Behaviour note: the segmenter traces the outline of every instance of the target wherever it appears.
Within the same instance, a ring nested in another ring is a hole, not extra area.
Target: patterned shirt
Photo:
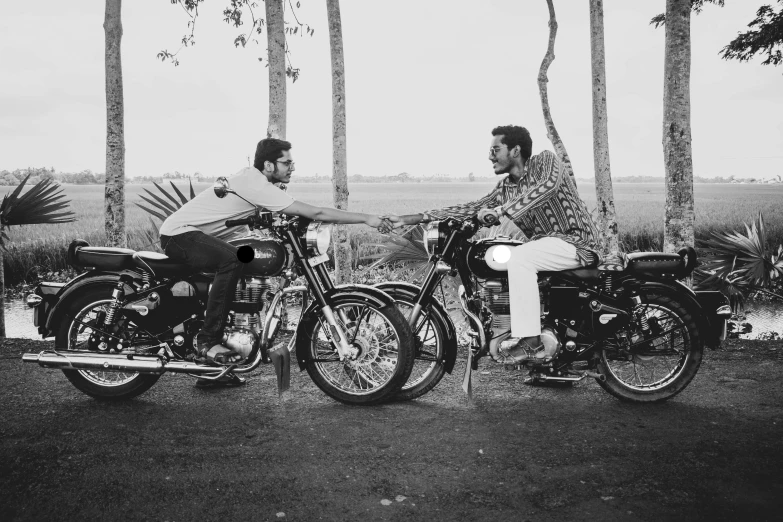
[[[597,231],[585,204],[579,196],[574,182],[564,171],[558,158],[550,150],[531,157],[527,164],[527,175],[517,183],[507,176],[500,180],[491,192],[479,200],[436,210],[425,211],[425,219],[444,219],[448,217],[465,219],[476,216],[481,209],[502,206],[502,214],[509,217],[531,241],[544,237],[557,237],[575,246],[581,266],[589,266],[601,259],[596,247]]]

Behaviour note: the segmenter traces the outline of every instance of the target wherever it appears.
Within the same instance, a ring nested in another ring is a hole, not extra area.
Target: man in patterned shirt
[[[526,361],[547,362],[553,354],[547,354],[541,341],[540,309],[537,276],[538,271],[560,271],[593,265],[599,258],[596,248],[597,231],[572,179],[566,174],[556,155],[547,150],[532,157],[532,141],[528,131],[522,127],[509,125],[494,128],[489,157],[496,175],[507,174],[488,195],[476,201],[421,213],[401,216],[395,226],[412,224],[450,217],[465,219],[476,216],[485,224],[496,223],[503,214],[513,221],[528,238],[527,242],[512,249],[511,259],[507,262],[510,292],[511,339],[500,343],[498,363],[516,364]]]

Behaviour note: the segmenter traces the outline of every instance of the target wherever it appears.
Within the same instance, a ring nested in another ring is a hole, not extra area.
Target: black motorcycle
[[[231,373],[240,375],[255,370],[263,362],[274,362],[281,391],[287,387],[291,351],[295,351],[300,370],[306,370],[319,388],[334,399],[349,404],[375,404],[398,392],[409,376],[414,359],[414,346],[410,328],[389,294],[368,285],[333,285],[325,266],[331,236],[330,227],[300,217],[274,216],[257,208],[251,217],[226,221],[226,227],[249,226],[249,234],[231,241],[248,262],[238,282],[222,343],[244,357],[239,363],[218,367],[196,362],[195,337],[203,325],[205,305],[214,274],[199,273],[158,253],[119,248],[91,247],[81,239],[72,242],[68,251],[68,264],[85,272],[65,284],[42,282],[26,300],[34,310],[34,322],[43,338],[55,337],[55,350],[23,354],[23,361],[61,370],[75,387],[96,399],[115,400],[130,399],[148,390],[164,372],[182,373],[205,379],[219,379]],[[301,293],[302,305],[298,327],[290,342],[272,346],[287,319],[287,303]],[[219,198],[234,193],[222,177],[212,187]],[[304,276],[307,285],[292,285],[299,276]]]
[[[620,399],[637,402],[655,402],[669,399],[684,389],[694,377],[700,365],[704,346],[717,347],[726,335],[726,323],[731,314],[727,298],[717,291],[693,291],[678,280],[688,276],[697,264],[696,251],[689,247],[676,254],[645,252],[627,254],[627,265],[623,270],[607,271],[594,266],[564,271],[539,273],[542,332],[541,337],[548,355],[544,362],[528,362],[513,368],[527,368],[532,381],[575,382],[591,376],[607,391]],[[451,318],[437,298],[439,285],[446,274],[460,277],[459,300],[468,324],[467,335],[470,339],[463,388],[469,394],[472,373],[483,356],[497,358],[499,344],[510,336],[509,288],[506,264],[512,254],[510,249],[523,242],[505,237],[471,239],[482,226],[476,218],[463,221],[450,218],[430,223],[423,240],[430,258],[428,271],[421,286],[400,282],[384,282],[376,286],[393,296],[411,324],[417,346],[416,362],[410,379],[397,395],[398,400],[412,400],[432,390],[446,373],[451,373],[457,356],[458,336]]]

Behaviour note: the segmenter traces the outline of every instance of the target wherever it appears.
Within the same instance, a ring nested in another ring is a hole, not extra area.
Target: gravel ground
[[[522,384],[522,373],[506,371],[484,359],[475,377],[473,401],[468,402],[460,387],[464,362],[431,393],[417,401],[370,407],[350,407],[334,402],[318,390],[305,373],[292,373],[292,390],[279,400],[272,367],[266,366],[251,376],[247,386],[235,389],[199,390],[188,376],[164,375],[150,391],[128,403],[104,404],[82,395],[59,372],[20,362],[21,352],[53,348],[50,342],[9,339],[0,343],[0,520],[516,520],[778,520],[783,506],[783,342],[731,341],[720,351],[707,351],[699,374],[683,393],[663,405],[622,404],[588,379],[572,387],[533,387]]]

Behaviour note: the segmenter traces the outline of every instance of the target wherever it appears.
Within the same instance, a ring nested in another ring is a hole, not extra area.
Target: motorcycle
[[[626,267],[589,267],[557,272],[538,272],[541,307],[542,340],[548,356],[545,360],[513,365],[511,369],[527,369],[529,381],[571,383],[594,377],[602,388],[621,400],[636,402],[655,402],[667,400],[685,389],[697,372],[701,362],[704,346],[717,347],[726,337],[727,320],[731,315],[728,299],[718,291],[694,291],[678,280],[688,276],[698,264],[694,248],[687,247],[674,254],[643,252],[628,254]],[[507,266],[512,248],[524,242],[501,236],[491,238],[471,239],[483,225],[475,218],[465,220],[449,219],[430,222],[422,240],[429,256],[428,269],[421,286],[403,282],[386,282],[376,285],[394,298],[409,321],[415,337],[417,354],[413,374],[395,398],[408,401],[422,396],[435,387],[445,374],[452,372],[457,355],[458,342],[457,329],[435,293],[445,275],[460,276],[459,302],[468,324],[466,335],[470,339],[463,385],[464,392],[471,394],[471,377],[482,357],[498,358],[499,344],[510,337],[509,288]]]
[[[74,240],[68,248],[68,264],[85,271],[66,284],[42,282],[26,300],[34,310],[33,320],[43,338],[55,337],[55,350],[23,354],[23,361],[50,368],[59,368],[77,389],[100,400],[127,400],[149,390],[166,371],[211,380],[252,372],[263,363],[274,362],[280,391],[288,387],[291,352],[295,352],[300,371],[306,370],[317,386],[330,397],[347,404],[375,404],[396,393],[407,380],[414,361],[412,333],[390,295],[368,285],[333,285],[325,266],[332,228],[298,216],[277,216],[256,207],[254,214],[246,218],[225,221],[226,227],[249,226],[249,233],[229,242],[239,247],[237,256],[246,263],[237,284],[222,343],[243,357],[239,363],[218,367],[197,362],[195,337],[203,325],[205,305],[214,274],[200,273],[159,253],[120,248],[90,247],[84,240]],[[296,294],[302,297],[301,315],[295,334],[289,342],[270,348],[287,321],[288,299]],[[218,197],[239,196],[224,178],[219,178],[212,188]],[[291,284],[302,274],[306,285]]]

